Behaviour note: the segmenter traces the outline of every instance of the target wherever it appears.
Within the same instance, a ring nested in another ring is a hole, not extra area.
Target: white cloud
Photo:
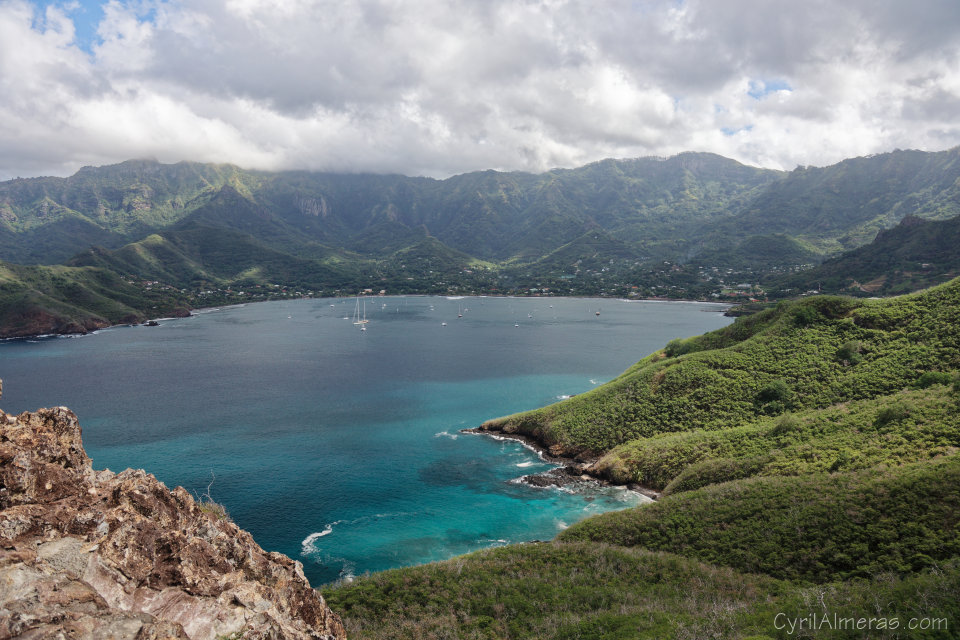
[[[831,163],[847,157],[899,148],[943,149],[960,144],[960,5],[953,0],[930,0],[914,3],[859,1],[673,0],[597,3],[584,0],[424,0],[414,3],[397,0],[111,0],[105,4],[95,42],[80,43],[72,21],[78,10],[65,2],[41,8],[24,0],[0,0],[0,178],[42,174],[66,175],[83,165],[120,161],[129,157],[230,162],[250,167],[392,172],[441,176],[483,168],[539,170],[611,157],[666,155],[685,150],[711,150],[753,164],[783,168]]]

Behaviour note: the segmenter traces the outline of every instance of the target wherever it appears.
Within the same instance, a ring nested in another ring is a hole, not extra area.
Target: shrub
[[[862,361],[863,357],[861,353],[862,346],[859,341],[852,340],[845,343],[836,351],[836,359],[843,364],[848,365],[855,365]]]
[[[892,423],[901,421],[910,415],[912,408],[909,404],[902,402],[897,402],[878,410],[874,423],[877,428],[886,426]]]
[[[750,477],[758,473],[772,458],[767,455],[736,459],[731,458],[711,459],[689,466],[669,483],[663,491],[663,495],[667,495],[701,488],[710,485]]]
[[[664,350],[666,356],[671,357],[676,357],[693,351],[694,343],[691,341],[678,338],[669,341]]]
[[[759,412],[769,415],[777,415],[787,410],[791,406],[792,393],[789,387],[785,381],[779,379],[771,382],[762,387],[755,397],[754,403]]]
[[[814,307],[807,305],[799,305],[793,311],[793,320],[795,325],[802,328],[812,326],[824,318],[821,315]]]
[[[801,423],[793,414],[784,414],[777,422],[771,431],[771,435],[780,436],[799,431],[801,428]]]
[[[916,388],[925,389],[937,384],[949,385],[955,380],[952,374],[946,372],[934,371],[927,371],[921,375],[913,385]]]

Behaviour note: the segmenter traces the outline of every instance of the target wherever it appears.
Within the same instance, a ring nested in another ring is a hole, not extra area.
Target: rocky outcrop
[[[105,319],[88,315],[74,317],[62,314],[54,313],[40,307],[28,307],[20,311],[5,316],[0,324],[0,339],[48,335],[84,334],[111,326],[110,322]]]
[[[198,502],[182,487],[171,490],[143,470],[94,471],[81,443],[81,427],[72,411],[62,407],[12,415],[0,411],[0,638],[163,638],[340,639],[346,637],[340,619],[306,580],[300,563],[278,553],[267,552],[214,505]]]

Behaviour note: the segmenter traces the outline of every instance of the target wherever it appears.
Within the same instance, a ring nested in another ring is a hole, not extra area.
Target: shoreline
[[[67,325],[60,331],[13,335],[0,337],[0,343],[9,341],[43,339],[62,337],[76,337],[94,334],[99,331],[120,327],[153,326],[149,323],[185,318],[211,310],[271,302],[299,300],[334,300],[350,298],[353,296],[338,296],[316,297],[309,296],[298,298],[280,298],[268,300],[242,301],[225,304],[184,308],[188,312],[181,315],[170,315],[148,318],[136,323],[120,321],[115,323],[88,328],[77,325]],[[631,303],[648,302],[714,305],[722,308],[708,311],[724,313],[736,303],[711,301],[692,299],[632,298],[588,296],[531,296],[500,294],[475,294],[455,297],[452,299],[485,298],[546,299],[599,300]],[[406,294],[371,295],[365,297],[374,298],[433,297],[447,299],[451,298],[442,294]]]
[[[656,501],[660,499],[663,493],[636,483],[616,483],[606,477],[592,473],[591,469],[596,460],[583,460],[551,454],[546,446],[535,438],[524,434],[510,433],[489,429],[481,427],[460,429],[459,433],[484,436],[498,440],[507,440],[517,442],[535,453],[543,461],[560,465],[559,469],[574,481],[587,479],[598,482],[601,486],[618,487],[634,492]]]

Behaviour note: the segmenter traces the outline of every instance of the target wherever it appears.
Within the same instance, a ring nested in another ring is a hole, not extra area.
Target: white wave
[[[557,520],[557,526],[558,530],[563,530],[569,527],[569,525],[563,521],[561,520]]]
[[[536,454],[540,460],[545,460],[543,451],[528,443],[513,437],[497,435],[492,432],[480,432],[468,431],[467,433],[488,437],[500,442],[510,442],[518,444],[523,447]]]
[[[449,300],[461,300],[465,298],[465,296],[447,296],[446,299]]]
[[[590,379],[589,382],[593,385],[601,384],[598,381],[594,379]]]
[[[303,554],[315,553],[319,550],[314,543],[320,538],[328,535],[333,532],[333,526],[342,522],[343,521],[336,521],[336,522],[325,525],[325,528],[319,532],[311,533],[301,542]]]
[[[515,466],[522,468],[524,468],[529,467],[537,463],[531,461],[527,461],[525,462],[517,463]]]
[[[435,432],[434,437],[446,437],[454,440],[458,438],[458,434],[452,434],[447,431],[441,431],[443,432],[436,433]]]
[[[556,399],[563,400],[568,399],[572,396],[568,394],[562,394],[555,397],[558,398]]]

